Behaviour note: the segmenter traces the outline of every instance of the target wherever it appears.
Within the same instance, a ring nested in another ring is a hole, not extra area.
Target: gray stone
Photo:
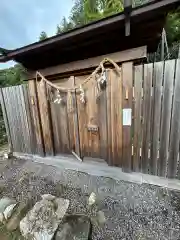
[[[6,220],[9,219],[14,211],[14,210],[17,205],[17,203],[13,203],[15,204],[12,204],[6,208],[3,214],[4,214],[4,217]]]
[[[11,205],[11,204],[15,203],[15,200],[13,200],[7,197],[5,197],[1,199],[0,202],[0,213],[3,213],[7,206]]]
[[[43,199],[35,204],[34,206],[22,220],[20,223],[20,230],[22,234],[26,239],[42,240],[51,240],[53,237],[55,232],[58,227],[58,226],[65,214],[68,208],[69,204],[69,200],[65,199],[57,198],[56,199],[52,198],[55,200],[51,201],[46,199]]]
[[[7,197],[5,197],[1,199],[0,202],[0,222],[2,222],[6,219],[4,217],[4,212],[6,208],[12,204],[16,203],[15,202],[15,201]]]
[[[79,240],[88,240],[90,235],[91,227],[90,219],[86,216],[82,215],[83,216],[75,215],[68,215],[63,222],[59,224],[58,230],[55,237],[55,240],[70,240],[74,239]]]
[[[50,194],[45,194],[41,196],[43,198],[41,199],[45,199],[51,201],[52,201],[56,199],[56,197]]]
[[[22,218],[24,217],[28,210],[30,203],[30,202],[26,203],[20,203],[16,210],[15,211],[12,216],[9,220],[6,226],[7,230],[12,231],[16,230],[19,226],[19,224]]]

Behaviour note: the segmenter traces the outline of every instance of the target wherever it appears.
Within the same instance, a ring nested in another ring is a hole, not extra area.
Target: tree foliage
[[[21,84],[25,78],[25,73],[26,75],[25,69],[19,64],[14,65],[16,66],[7,69],[1,70],[0,71],[0,87],[4,87],[16,85]],[[3,119],[2,110],[0,106],[0,145],[5,144],[7,141],[7,139],[5,127]]]
[[[1,70],[0,71],[0,87],[3,87],[17,85],[22,83],[25,78],[25,69],[19,64],[17,64],[13,67],[11,67],[7,69]]]
[[[171,45],[175,42],[180,41],[180,8],[179,10],[173,13],[170,13],[167,18],[166,26],[165,27],[167,34],[167,36],[168,44]]]
[[[44,31],[42,31],[39,38],[39,41],[42,41],[48,38],[47,33]]]
[[[89,23],[103,18],[122,11],[123,10],[123,6],[122,1],[118,0],[75,0],[75,2],[72,8],[69,18],[67,19],[64,17],[60,25],[57,26],[57,34],[65,32],[76,27],[79,27]]]

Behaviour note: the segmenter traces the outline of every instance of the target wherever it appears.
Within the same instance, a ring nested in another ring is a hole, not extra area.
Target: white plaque
[[[130,108],[125,108],[127,109],[123,109],[123,126],[131,126],[131,121],[132,109]]]

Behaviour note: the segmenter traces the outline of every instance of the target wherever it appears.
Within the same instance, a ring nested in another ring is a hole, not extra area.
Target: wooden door
[[[85,97],[86,102],[84,105],[81,101],[79,92],[77,95],[77,107],[78,113],[79,133],[80,141],[81,157],[90,157],[101,158],[107,161],[109,165],[121,166],[122,152],[122,88],[121,73],[111,69],[106,70],[106,87],[104,90],[98,91],[97,84],[97,80],[99,76],[93,76],[89,82],[83,86]],[[78,85],[84,81],[88,76],[82,76],[75,79],[76,85]]]

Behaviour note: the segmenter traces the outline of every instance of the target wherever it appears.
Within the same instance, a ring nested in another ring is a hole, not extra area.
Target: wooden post
[[[132,10],[132,0],[124,0],[124,12],[126,16],[125,23],[125,36],[129,36],[130,34],[130,14]]]
[[[52,138],[52,129],[51,124],[50,113],[48,105],[46,89],[46,85],[45,81],[40,81],[38,84],[38,99],[40,111],[40,116],[42,125],[42,129],[44,142],[45,151],[46,155],[54,155],[53,141]]]
[[[129,114],[131,119],[127,119],[127,123],[123,121],[123,144],[122,142],[123,148],[123,160],[122,169],[125,171],[129,172],[131,171],[131,167],[132,147],[132,141],[131,132],[131,125],[132,115],[131,117],[132,111],[132,94],[133,70],[133,62],[122,63],[122,71],[123,91],[123,96],[122,94],[123,100],[123,115],[127,113],[128,116]],[[125,117],[124,115],[123,118]],[[127,93],[128,91],[128,95]]]
[[[34,129],[36,137],[37,143],[37,153],[41,155],[42,156],[44,156],[44,145],[42,133],[42,128],[40,118],[38,103],[37,94],[36,84],[34,80],[30,80],[28,83],[30,98],[30,105],[32,110],[32,114]]]

